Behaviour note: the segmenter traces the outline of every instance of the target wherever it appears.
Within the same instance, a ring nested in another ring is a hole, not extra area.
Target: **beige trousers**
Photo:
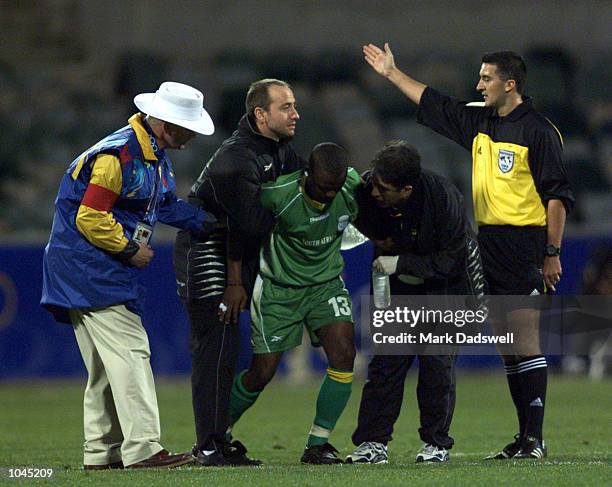
[[[88,373],[88,380],[84,395],[84,465],[102,465],[122,461],[126,466],[148,458],[163,449],[160,443],[160,422],[154,380],[150,362],[150,349],[147,335],[139,316],[127,310],[123,304],[106,308],[85,310],[72,309],[70,314],[79,348]]]

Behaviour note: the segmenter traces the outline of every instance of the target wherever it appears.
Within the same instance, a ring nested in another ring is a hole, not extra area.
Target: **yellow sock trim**
[[[329,378],[337,382],[344,383],[350,383],[353,381],[353,377],[354,373],[352,371],[348,372],[337,371],[337,370],[331,368],[327,368],[327,374]]]
[[[313,424],[310,431],[309,430],[309,435],[318,437],[323,438],[329,438],[331,431],[332,430],[324,428],[315,424]]]

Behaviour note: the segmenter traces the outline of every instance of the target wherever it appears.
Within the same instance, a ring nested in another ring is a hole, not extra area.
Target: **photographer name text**
[[[480,333],[472,335],[460,332],[439,334],[429,333],[412,333],[404,332],[393,335],[386,335],[380,332],[372,334],[372,339],[375,344],[435,344],[444,345],[448,344],[452,345],[457,344],[510,344],[514,343],[513,333],[507,333],[503,335],[496,335],[492,336]]]

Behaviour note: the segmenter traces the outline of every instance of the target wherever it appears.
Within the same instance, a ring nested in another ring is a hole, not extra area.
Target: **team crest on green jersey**
[[[341,215],[338,219],[338,224],[337,228],[339,232],[342,232],[348,226],[350,218],[348,215]]]

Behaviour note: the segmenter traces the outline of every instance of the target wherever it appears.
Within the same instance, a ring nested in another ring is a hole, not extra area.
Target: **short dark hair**
[[[373,175],[379,177],[384,183],[393,185],[395,188],[400,189],[408,185],[414,185],[418,180],[421,174],[420,155],[415,147],[401,140],[393,140],[386,143],[384,147],[376,153],[372,162]]]
[[[341,176],[346,174],[349,163],[349,156],[347,151],[342,147],[334,143],[328,142],[317,144],[312,150],[309,157],[308,166],[310,171],[321,170],[334,176]]]
[[[484,54],[482,57],[482,63],[492,64],[496,66],[496,70],[501,79],[506,81],[511,79],[515,81],[517,92],[522,95],[524,91],[526,79],[526,65],[522,57],[514,51],[500,51],[498,52]]]
[[[289,84],[281,80],[270,78],[263,79],[253,82],[250,86],[246,96],[245,103],[246,113],[253,118],[255,109],[258,107],[267,110],[271,101],[269,95],[269,87],[274,85],[284,87],[291,89]]]

